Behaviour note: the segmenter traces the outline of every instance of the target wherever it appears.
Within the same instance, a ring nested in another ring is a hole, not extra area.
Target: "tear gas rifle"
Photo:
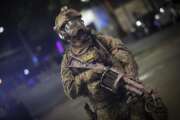
[[[82,64],[74,66],[68,66],[69,68],[73,68],[90,69],[101,70],[103,71],[100,78],[100,86],[116,94],[118,94],[118,89],[122,87],[126,89],[129,93],[130,91],[130,95],[134,95],[128,98],[131,98],[126,101],[128,103],[133,103],[134,100],[135,102],[140,99],[144,101],[144,106],[146,111],[154,120],[158,120],[162,118],[164,119],[162,120],[166,120],[168,115],[167,113],[168,113],[167,109],[165,105],[162,101],[158,94],[151,89],[147,89],[143,84],[143,83],[136,80],[128,79],[124,79],[124,77],[125,73],[121,71],[114,69],[115,68],[105,66],[101,64],[94,64],[90,63],[86,64],[87,63],[82,63]]]
[[[107,89],[115,93],[116,93],[119,88],[120,87],[124,87],[129,91],[134,93],[138,95],[149,94],[153,93],[152,92],[152,90],[149,90],[145,89],[144,85],[141,82],[129,79],[124,79],[124,72],[116,70],[116,69],[99,64],[95,64],[89,63],[87,64],[83,63],[79,65],[67,66],[70,68],[75,68],[88,69],[103,70],[103,71],[100,78],[100,85],[106,89]]]

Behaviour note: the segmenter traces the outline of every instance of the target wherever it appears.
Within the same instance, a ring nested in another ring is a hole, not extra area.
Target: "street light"
[[[28,69],[24,69],[24,75],[29,75],[30,71]]]
[[[138,27],[142,25],[142,22],[138,20],[137,22],[136,20],[136,24]]]
[[[81,0],[81,2],[89,2],[91,0]]]
[[[157,20],[161,19],[160,18],[160,17],[157,13],[155,16],[156,21]]]
[[[4,27],[0,26],[0,33],[3,33],[4,31]]]
[[[0,77],[0,85],[1,85],[3,81],[2,80]]]
[[[163,13],[165,12],[164,8],[160,8],[160,12]]]

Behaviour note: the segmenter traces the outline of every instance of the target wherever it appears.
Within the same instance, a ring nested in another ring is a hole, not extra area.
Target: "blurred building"
[[[135,19],[139,16],[141,16],[145,14],[149,11],[148,7],[146,7],[146,4],[144,0],[132,0],[134,1],[130,1],[122,5],[115,9],[115,12],[120,23],[122,27],[127,33],[132,31],[133,29],[133,23],[135,23],[137,19]],[[148,6],[150,6],[149,4]]]

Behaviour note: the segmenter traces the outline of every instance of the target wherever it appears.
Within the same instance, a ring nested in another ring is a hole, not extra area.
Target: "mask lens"
[[[65,24],[65,29],[64,29],[67,33],[71,31],[72,29],[76,29],[82,27],[83,24],[81,23],[83,23],[81,19],[73,19],[69,21]]]
[[[82,20],[80,19],[74,18],[76,19],[72,19],[67,22],[64,24],[62,26],[59,33],[59,37],[62,39],[66,38],[65,37],[65,36],[74,37],[81,36],[83,34],[83,30],[82,32],[81,30],[84,25]]]

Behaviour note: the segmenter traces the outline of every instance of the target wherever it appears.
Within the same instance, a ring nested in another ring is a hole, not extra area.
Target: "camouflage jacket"
[[[64,91],[67,96],[73,99],[74,99],[79,96],[85,96],[89,98],[96,103],[102,103],[103,101],[107,102],[109,97],[111,98],[116,97],[111,93],[101,88],[99,85],[98,77],[95,77],[95,74],[91,71],[93,70],[75,69],[67,67],[68,65],[77,64],[78,64],[78,61],[72,58],[72,52],[69,48],[65,53],[61,64],[61,77],[64,88]],[[137,65],[132,54],[131,53],[124,45],[121,40],[107,36],[103,35],[96,35],[95,38],[96,39],[100,42],[111,55],[115,61],[111,60],[108,60],[109,56],[105,53],[105,50],[96,47],[96,45],[92,45],[95,43],[92,43],[88,49],[87,52],[81,55],[75,55],[76,57],[80,59],[84,62],[92,62],[94,61],[99,62],[105,64],[112,64],[118,68],[118,69],[122,69],[125,71],[126,75],[130,77],[130,78],[137,79],[138,75]],[[98,79],[96,80],[92,80],[91,82],[91,79]]]

